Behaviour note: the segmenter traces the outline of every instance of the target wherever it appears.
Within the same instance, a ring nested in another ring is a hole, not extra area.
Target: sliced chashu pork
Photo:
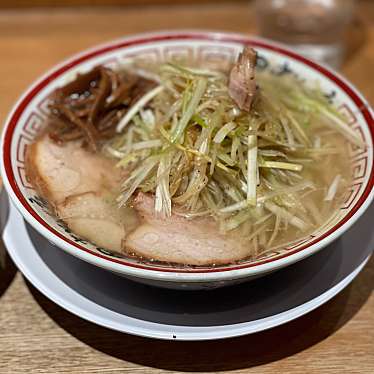
[[[230,73],[229,80],[229,95],[241,110],[249,112],[256,93],[255,70],[257,56],[255,50],[246,45],[243,50],[239,55],[237,61],[234,65]]]
[[[250,249],[247,245],[241,244],[237,238],[222,235],[219,232],[215,222],[211,219],[206,218],[190,220],[174,214],[170,217],[164,218],[160,218],[155,215],[154,206],[154,198],[150,195],[139,192],[134,200],[133,205],[144,223],[139,226],[127,236],[125,244],[126,248],[138,255],[163,261],[195,265],[222,264],[233,262],[247,257],[250,253]]]
[[[175,214],[165,219],[156,217],[154,211],[154,197],[139,192],[134,200],[133,204],[141,223],[137,225],[137,219],[127,211],[118,208],[115,201],[121,178],[121,174],[112,161],[81,147],[80,141],[66,143],[62,146],[55,144],[46,134],[31,145],[27,153],[27,172],[31,182],[42,196],[48,200],[58,215],[74,233],[104,248],[124,254],[131,253],[156,260],[183,264],[202,265],[229,263],[249,256],[249,248],[233,238],[221,236],[215,224],[211,219],[188,220]]]
[[[125,222],[124,211],[119,209],[115,202],[121,178],[120,171],[114,167],[113,161],[94,153],[82,147],[80,141],[69,142],[61,146],[54,143],[48,135],[44,135],[32,144],[27,151],[27,160],[26,165],[28,177],[39,193],[43,197],[52,205],[58,217],[62,219],[74,233],[98,245],[113,251],[121,252],[125,235]]]

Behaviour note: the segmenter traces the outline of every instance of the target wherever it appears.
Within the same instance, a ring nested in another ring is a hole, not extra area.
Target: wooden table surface
[[[335,298],[315,311],[295,321],[269,331],[235,339],[199,343],[157,341],[118,333],[96,326],[70,314],[48,300],[27,283],[8,258],[5,271],[0,271],[0,373],[146,373],[181,372],[290,373],[374,373],[374,257],[351,285]],[[160,6],[154,7],[51,9],[46,8],[29,11],[0,10],[0,118],[2,122],[19,94],[35,78],[60,60],[80,50],[110,39],[133,33],[161,29],[184,28],[206,28],[255,33],[254,16],[247,2],[237,4]],[[348,37],[349,55],[342,69],[343,73],[364,93],[370,102],[374,102],[374,1],[361,1],[359,6],[357,19]]]

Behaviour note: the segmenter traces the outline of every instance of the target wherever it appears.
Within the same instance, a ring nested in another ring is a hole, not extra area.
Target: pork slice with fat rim
[[[54,143],[47,134],[43,136],[30,145],[26,157],[26,168],[29,179],[39,194],[47,200],[54,209],[57,216],[63,220],[74,233],[102,247],[118,252],[122,252],[125,235],[125,211],[118,208],[115,199],[117,195],[121,179],[121,172],[115,166],[115,162],[99,154],[94,153],[82,147],[81,141],[68,142],[61,146]]]
[[[233,262],[246,257],[250,255],[250,249],[247,245],[241,244],[240,240],[231,236],[224,235],[220,233],[216,224],[211,218],[196,218],[192,220],[173,214],[169,217],[157,217],[154,208],[154,196],[139,192],[134,200],[133,205],[143,222],[133,231],[127,237],[125,243],[125,247],[128,251],[133,252],[138,255],[160,261],[164,261],[185,264],[200,265],[223,264]]]

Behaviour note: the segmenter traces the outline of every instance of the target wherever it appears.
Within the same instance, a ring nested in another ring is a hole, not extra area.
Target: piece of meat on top
[[[239,55],[237,62],[234,65],[230,73],[229,82],[229,95],[241,110],[249,112],[256,92],[255,71],[256,62],[257,58],[255,50],[247,46],[245,46],[243,50]]]
[[[60,217],[74,233],[100,246],[116,252],[122,252],[122,247],[125,235],[125,212],[117,207],[115,200],[118,192],[121,175],[114,162],[100,155],[83,148],[81,140],[66,143],[61,146],[53,142],[47,134],[45,134],[29,146],[26,156],[26,169],[28,177],[39,194],[47,200],[54,209],[58,217]]]
[[[128,235],[125,242],[125,247],[128,251],[144,257],[156,260],[183,264],[200,265],[222,264],[229,263],[245,258],[250,255],[250,248],[234,238],[220,234],[215,222],[209,218],[202,218],[190,220],[174,214],[170,217],[165,218],[157,217],[154,210],[154,197],[150,195],[139,192],[134,200],[133,205],[144,222]]]

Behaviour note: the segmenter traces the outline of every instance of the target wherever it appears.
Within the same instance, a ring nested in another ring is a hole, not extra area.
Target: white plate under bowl
[[[3,194],[0,203],[4,242],[11,257],[20,270],[37,289],[50,299],[73,314],[104,327],[131,334],[154,338],[176,340],[206,340],[228,338],[262,331],[291,321],[313,310],[329,300],[349,284],[361,270],[367,261],[374,247],[374,233],[372,229],[372,223],[374,216],[374,206],[370,207],[353,228],[324,250],[287,268],[262,278],[236,286],[206,291],[177,291],[151,287],[134,282],[82,261],[56,248],[24,221],[20,213],[12,206],[7,210],[7,196]]]

